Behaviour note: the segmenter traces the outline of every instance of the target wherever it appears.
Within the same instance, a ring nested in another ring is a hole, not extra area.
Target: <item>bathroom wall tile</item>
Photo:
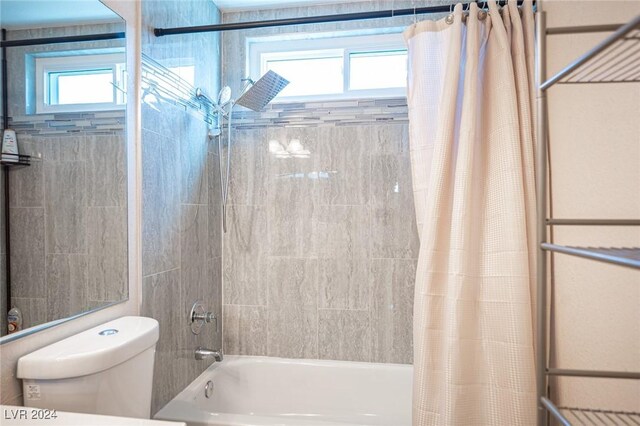
[[[66,135],[61,137],[51,137],[41,138],[42,144],[43,158],[45,162],[74,162],[83,161],[86,159],[87,145],[87,140],[85,136],[74,136]]]
[[[143,130],[142,134],[143,174],[142,193],[143,197],[142,240],[143,275],[148,275],[172,269],[178,267],[180,254],[179,248],[180,208],[179,179],[179,153],[178,144],[173,140],[165,138],[155,133]]]
[[[354,258],[347,261],[341,259],[319,259],[318,304],[319,308],[346,309],[355,309],[364,310],[369,309],[371,296],[369,274],[369,260],[366,258]]]
[[[91,136],[86,138],[87,163],[86,176],[87,206],[126,206],[126,166],[125,141],[124,134],[110,136]]]
[[[266,240],[267,216],[264,208],[259,206],[228,205],[227,218],[228,231],[225,236],[225,240],[230,256],[243,255],[251,255],[255,256],[265,253],[264,242]]]
[[[320,173],[318,148],[319,144],[317,128],[267,128],[267,134],[268,146],[263,149],[268,152],[267,171],[266,178],[268,182],[267,193],[267,201],[268,205],[316,204],[319,199],[319,187],[318,182],[327,176]],[[306,151],[308,151],[308,156],[287,156],[286,149],[292,140],[298,140]],[[284,150],[284,157],[276,156],[274,150]]]
[[[281,305],[268,307],[268,330],[267,355],[270,356],[290,358],[303,358],[312,359],[318,357],[318,311],[314,308],[309,308],[298,305]]]
[[[373,155],[392,155],[409,156],[410,152],[408,123],[397,124],[389,123],[381,125],[374,125],[370,126],[371,132],[369,147]]]
[[[207,129],[206,124],[200,119],[188,114],[185,114],[184,124],[179,141],[180,155],[181,189],[181,202],[187,204],[207,204],[208,190],[207,158],[208,144]]]
[[[371,264],[371,278],[373,293],[371,315],[372,341],[372,354],[374,362],[412,363],[413,348],[412,343],[412,331],[413,327],[412,316],[416,267],[416,261],[411,259],[372,259]]]
[[[207,171],[208,175],[208,236],[209,258],[216,258],[222,256],[222,207],[220,182],[218,156],[211,153],[207,155],[208,161]]]
[[[83,254],[79,255],[55,254],[46,256],[46,289],[47,293],[46,304],[46,317],[48,321],[67,317],[74,314],[81,312],[87,303],[87,280],[88,276],[87,265],[87,256]]]
[[[207,287],[208,264],[207,225],[208,217],[207,206],[189,205],[182,205],[181,224],[181,281],[182,287],[181,292],[183,303],[183,317],[187,318],[193,304],[197,300],[203,300],[207,291],[211,291]]]
[[[73,254],[86,253],[86,219],[85,162],[67,161],[64,162],[45,162],[44,166],[45,186],[45,199],[46,249],[48,254],[59,253]]]
[[[11,262],[12,296],[17,297],[29,297],[42,298],[46,297],[45,276],[45,243],[44,208],[10,208],[11,235]]]
[[[229,183],[229,203],[240,205],[262,205],[265,201],[267,180],[265,175],[268,151],[268,143],[266,131],[262,129],[233,131],[232,133],[231,161]],[[225,148],[223,154],[223,170],[226,174],[226,157],[229,151],[226,141],[226,130],[223,134],[223,143]]]
[[[318,303],[318,259],[310,259],[279,258],[271,257],[268,261],[268,305],[271,307],[283,305],[304,307],[316,307]]]
[[[92,207],[87,209],[88,259],[88,298],[97,301],[119,301],[127,298],[128,278],[127,231],[127,212],[125,207]]]
[[[241,355],[267,355],[267,308],[263,306],[248,306],[227,305],[223,306],[224,338],[223,344],[225,353]]]
[[[167,138],[176,133],[184,126],[184,111],[180,111],[173,105],[166,103],[158,103],[150,104],[142,101],[141,108],[141,115],[142,129],[150,131]]]
[[[175,351],[179,348],[180,338],[180,332],[187,327],[186,321],[180,316],[181,311],[180,294],[180,272],[176,269],[143,278],[141,315],[153,318],[159,322],[160,336],[156,348],[156,357],[154,367],[152,409],[153,414],[169,401],[186,383],[185,373],[179,374],[178,368],[182,368],[185,372],[188,364],[176,357]],[[183,328],[177,325],[183,323]]]
[[[371,256],[375,258],[418,258],[419,243],[415,217],[415,210],[413,200],[413,191],[410,173],[410,157],[391,154],[374,155],[372,160],[371,245]]]
[[[367,362],[371,360],[371,346],[369,316],[369,311],[341,310],[333,310],[319,309],[318,338],[319,358],[324,359],[358,361],[363,361]]]
[[[224,257],[224,291],[225,303],[232,304],[259,305],[265,305],[267,302],[267,260],[266,256],[262,255],[255,256],[242,254]]]
[[[22,314],[23,328],[24,329],[47,322],[47,311],[46,300],[45,298],[17,297],[12,297],[12,306],[19,308]]]
[[[317,218],[319,208],[310,202],[289,204],[283,203],[270,204],[267,211],[268,217],[268,253],[272,256],[303,257],[315,257],[319,248],[319,238]]]
[[[370,187],[370,130],[368,126],[346,126],[342,127],[326,127],[320,128],[318,137],[321,142],[318,147],[319,170],[327,174],[327,178],[319,179],[321,199],[321,204],[344,205],[364,205],[369,201]]]
[[[178,323],[182,310],[180,304],[180,269],[174,269],[172,270],[149,276],[143,277],[142,290],[142,298],[141,315],[148,316],[157,320],[160,324],[160,336],[157,348],[160,351],[165,351],[171,349],[173,344],[178,341],[178,328],[174,326]]]
[[[318,253],[320,258],[334,258],[349,259],[357,257],[362,258],[368,257],[369,251],[370,214],[368,208],[364,206],[321,206],[318,213],[317,235],[322,236],[323,244],[319,244]]]
[[[9,205],[13,207],[44,207],[44,175],[42,159],[38,156],[42,150],[42,145],[41,138],[34,138],[26,135],[18,134],[19,148],[20,153],[34,156],[29,167],[25,167],[13,168],[9,170],[10,179],[9,198]]]
[[[266,237],[266,216],[263,208],[258,206],[242,206],[230,205],[228,213],[228,232],[225,236],[225,242],[229,255],[224,257],[224,285],[225,303],[231,304],[258,305],[266,304],[266,256],[264,252],[264,241]]]

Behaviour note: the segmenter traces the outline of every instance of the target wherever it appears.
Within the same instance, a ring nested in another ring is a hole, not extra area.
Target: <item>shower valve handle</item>
[[[202,301],[198,299],[194,304],[189,315],[189,320],[191,324],[191,331],[196,335],[200,333],[201,329],[205,324],[215,322],[216,333],[219,332],[218,321],[216,315],[212,312],[206,311]]]

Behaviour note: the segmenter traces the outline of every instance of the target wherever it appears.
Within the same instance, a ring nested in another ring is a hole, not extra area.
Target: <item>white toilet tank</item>
[[[144,418],[150,417],[155,348],[159,335],[159,325],[155,319],[131,316],[117,319],[85,331],[38,350],[19,359],[17,377],[23,380],[24,405],[28,407],[55,409],[63,411]]]

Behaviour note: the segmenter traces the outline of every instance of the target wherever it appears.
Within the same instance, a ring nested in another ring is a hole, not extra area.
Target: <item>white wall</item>
[[[559,85],[549,90],[551,171],[553,186],[553,216],[559,218],[640,218],[640,83],[591,85]],[[555,344],[556,366],[562,368],[640,371],[640,273],[636,270],[559,255],[555,255],[555,282]],[[602,407],[627,410],[640,410],[640,383],[636,380],[562,379],[558,383],[560,400],[564,405]],[[544,2],[549,27],[617,23],[624,23],[640,13],[640,1],[585,1],[549,0]],[[640,246],[640,227],[555,227],[555,241],[570,245],[613,246]],[[608,33],[581,35],[548,36],[548,60],[549,76],[605,37]]]
[[[127,128],[128,154],[128,199],[129,221],[128,225],[129,251],[129,299],[125,302],[59,325],[0,346],[0,403],[5,404],[22,405],[22,393],[21,382],[15,378],[17,360],[22,356],[37,349],[104,322],[126,315],[138,315],[139,309],[141,272],[140,271],[140,220],[141,216],[140,199],[140,113],[139,90],[140,48],[140,2],[133,0],[101,0],[105,4],[121,16],[126,22],[127,42],[127,68],[129,73],[128,88]]]

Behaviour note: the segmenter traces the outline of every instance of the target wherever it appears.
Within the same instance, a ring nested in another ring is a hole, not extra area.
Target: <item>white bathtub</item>
[[[155,419],[185,421],[190,426],[218,425],[223,426],[276,425],[281,426],[344,425],[407,426],[411,425],[411,391],[412,367],[408,365],[386,364],[334,361],[299,360],[265,357],[237,356],[226,356],[222,363],[215,363],[156,414]],[[205,387],[209,379],[215,385],[210,399],[205,398]]]

